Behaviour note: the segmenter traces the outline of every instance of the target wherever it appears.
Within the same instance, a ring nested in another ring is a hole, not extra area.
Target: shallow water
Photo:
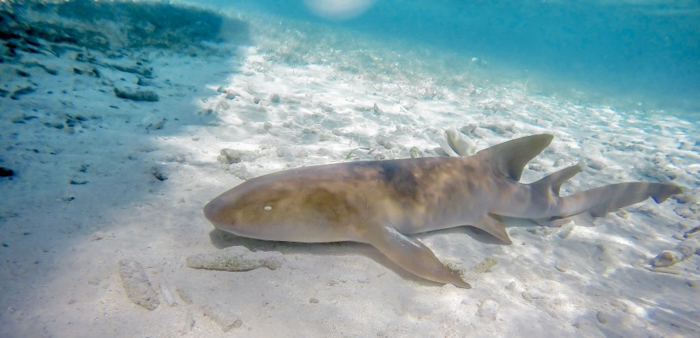
[[[301,2],[246,1],[200,2],[215,10],[142,2],[98,6],[88,1],[53,7],[26,7],[37,2],[2,2],[0,84],[0,168],[0,240],[0,336],[54,337],[135,336],[229,337],[308,336],[320,337],[497,336],[694,336],[699,333],[700,237],[700,125],[697,120],[698,59],[696,2],[590,2],[572,7],[565,2],[472,2],[464,9],[454,2],[379,1],[361,11],[316,15]],[[503,245],[484,232],[463,227],[416,235],[444,263],[463,273],[473,290],[427,282],[401,269],[370,246],[356,243],[313,244],[260,241],[216,232],[202,214],[202,207],[218,194],[253,177],[307,165],[445,155],[439,144],[448,129],[456,129],[479,150],[518,137],[541,133],[554,134],[554,142],[526,166],[521,182],[529,183],[570,165],[583,162],[587,168],[562,187],[562,195],[627,180],[675,183],[688,191],[657,205],[651,199],[600,218],[547,227],[516,219],[505,220],[513,245]],[[223,266],[230,271],[200,269]]]
[[[700,4],[693,1],[596,1],[578,2],[556,1],[518,1],[510,0],[488,1],[359,1],[347,0],[338,3],[356,3],[363,11],[361,15],[347,9],[348,18],[339,10],[330,14],[312,10],[315,1],[250,1],[202,2],[217,6],[240,8],[318,24],[328,24],[331,29],[357,31],[379,42],[400,41],[403,46],[425,45],[437,52],[457,52],[463,64],[476,57],[480,66],[488,68],[484,75],[497,80],[527,82],[530,90],[550,95],[565,95],[631,109],[664,109],[679,113],[693,114],[699,112],[700,71]],[[334,9],[332,0],[324,6]]]

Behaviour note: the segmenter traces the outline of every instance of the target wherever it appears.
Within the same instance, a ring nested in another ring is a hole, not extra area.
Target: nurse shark
[[[558,196],[561,185],[583,169],[578,165],[568,167],[530,184],[518,183],[525,165],[551,143],[553,135],[542,134],[523,137],[493,146],[468,157],[424,158],[355,162],[313,166],[287,170],[251,179],[218,196],[203,207],[204,215],[218,229],[240,236],[263,240],[313,243],[351,241],[370,244],[402,268],[425,279],[464,288],[471,288],[457,273],[443,265],[433,252],[411,234],[468,225],[482,229],[506,243],[512,244],[500,216],[529,219],[539,222],[551,222],[581,214],[599,217],[611,211],[652,198],[659,204],[670,196],[683,192],[681,188],[672,184],[644,182],[620,183],[596,188],[564,197]]]

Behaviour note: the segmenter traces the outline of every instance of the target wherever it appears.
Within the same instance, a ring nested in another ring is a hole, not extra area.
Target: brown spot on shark
[[[643,182],[620,183],[601,187],[563,197],[559,196],[560,186],[582,170],[580,166],[568,167],[531,184],[519,183],[524,166],[551,143],[553,135],[543,134],[524,137],[499,144],[467,157],[423,158],[331,164],[292,169],[251,179],[218,196],[204,207],[204,215],[216,228],[241,236],[265,240],[301,242],[326,242],[353,241],[371,244],[398,265],[416,275],[429,280],[465,288],[471,287],[458,274],[444,266],[429,248],[410,234],[467,225],[482,229],[508,244],[512,243],[501,220],[501,216],[525,218],[538,222],[550,222],[584,213],[600,217],[611,211],[652,198],[659,203],[683,190],[674,184]]]

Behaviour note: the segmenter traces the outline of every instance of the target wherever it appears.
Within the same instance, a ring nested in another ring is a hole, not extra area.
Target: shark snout
[[[231,219],[232,218],[226,216],[227,203],[224,203],[220,198],[216,198],[204,206],[203,211],[205,216],[216,228],[220,228],[224,226],[231,226],[235,224],[235,220]]]

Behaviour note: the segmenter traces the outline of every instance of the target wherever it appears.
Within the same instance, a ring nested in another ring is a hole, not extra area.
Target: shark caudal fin
[[[567,222],[567,218],[575,217],[590,221],[594,217],[600,217],[624,207],[641,202],[651,197],[657,203],[661,203],[671,196],[683,193],[683,188],[673,184],[644,182],[631,182],[607,185],[568,196],[558,198],[557,206],[552,212],[552,216],[542,219],[533,219],[537,224],[551,226],[559,226]],[[559,171],[535,183],[543,183],[542,187],[536,189],[545,189],[544,184],[548,179],[552,182],[551,191],[555,193],[555,197],[559,195],[559,186],[578,172],[576,165]]]
[[[481,156],[485,162],[489,162],[502,174],[516,181],[520,180],[524,168],[526,164],[545,149],[552,141],[554,135],[546,134],[539,134],[520,138],[502,143],[480,151],[474,156]]]
[[[672,184],[645,182],[634,182],[614,184],[596,188],[564,197],[559,197],[560,186],[582,170],[581,165],[577,164],[559,171],[531,184],[531,189],[544,200],[556,200],[555,207],[550,208],[550,217],[543,219],[536,219],[535,222],[544,225],[561,225],[565,218],[576,216],[585,218],[601,217],[612,211],[641,202],[651,197],[657,203],[661,203],[671,196],[682,193],[684,189]]]
[[[572,216],[583,215],[587,217],[600,217],[624,207],[641,202],[651,197],[656,203],[660,203],[664,201],[669,197],[678,194],[683,193],[683,189],[675,185],[671,184],[644,182],[629,182],[609,185],[592,189],[569,196],[560,198],[558,204],[558,209],[552,217],[544,220],[537,220],[535,221],[542,224],[544,223],[557,224],[553,221],[561,220]]]

